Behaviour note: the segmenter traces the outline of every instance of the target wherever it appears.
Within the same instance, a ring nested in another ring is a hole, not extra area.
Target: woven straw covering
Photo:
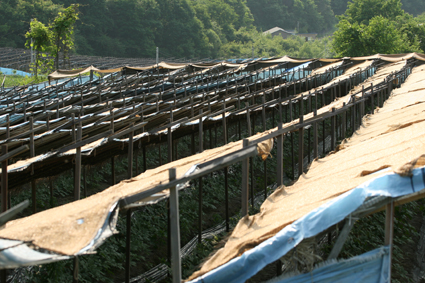
[[[369,174],[381,168],[389,168],[396,171],[411,161],[416,159],[425,153],[425,83],[424,79],[425,73],[421,67],[416,67],[411,75],[400,89],[396,90],[382,109],[376,110],[374,114],[364,119],[364,125],[348,140],[341,146],[339,151],[313,162],[307,174],[302,175],[293,186],[278,189],[262,204],[260,213],[241,219],[223,248],[219,250],[203,265],[201,269],[193,274],[190,279],[198,277],[238,256],[274,235],[286,226],[314,209],[347,191],[384,173]],[[374,82],[372,77],[367,83]],[[383,74],[379,72],[378,77]]]
[[[168,182],[168,169],[173,167],[177,169],[177,178],[181,177],[193,166],[234,152],[242,148],[242,141],[227,144],[219,148],[211,149],[195,155],[172,162],[151,170],[148,170],[142,174],[129,180],[123,181],[99,193],[84,199],[38,213],[28,217],[9,222],[0,231],[0,237],[4,238],[31,242],[36,246],[61,254],[68,255],[74,255],[78,253],[90,243],[95,237],[99,230],[103,225],[110,209],[114,206],[119,199],[150,189],[162,183]],[[272,141],[266,141],[260,145],[262,156],[267,155],[272,145]],[[270,131],[255,135],[250,140],[256,139],[268,134]],[[164,194],[168,196],[168,189]]]

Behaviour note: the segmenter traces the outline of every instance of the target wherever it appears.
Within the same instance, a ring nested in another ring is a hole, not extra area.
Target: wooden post
[[[142,147],[143,159],[143,172],[147,170],[146,155],[146,146],[144,143]]]
[[[35,155],[34,139],[33,124],[33,117],[30,117],[30,132],[31,130],[30,139],[30,157],[34,157]],[[37,210],[36,205],[36,185],[34,177],[31,181],[32,200],[32,207],[33,213],[36,213]],[[33,169],[33,164],[32,166],[32,173],[30,174],[34,174]]]
[[[344,111],[342,114],[342,139],[344,140],[346,136],[346,117],[347,111]],[[347,107],[346,106],[346,104],[344,101],[343,103],[343,108]]]
[[[242,186],[241,190],[242,200],[242,217],[248,215],[248,211],[249,205],[248,201],[249,201],[248,197],[249,187],[249,158],[248,158],[242,161]],[[247,147],[249,144],[249,140],[244,138],[243,143],[243,147]]]
[[[247,109],[247,127],[248,137],[250,137],[252,135],[251,128],[250,111],[249,108],[249,104],[248,102],[246,103],[247,107],[246,105]]]
[[[354,104],[351,104],[350,107],[350,125],[351,131],[353,134],[355,130],[354,127]]]
[[[283,134],[282,134],[277,137],[277,176],[276,174],[277,179],[277,183],[278,187],[282,185],[283,185],[283,138],[284,138]],[[282,122],[280,122],[278,126],[278,130],[282,129]],[[279,106],[281,106],[280,103]]]
[[[137,177],[139,170],[138,157],[139,155],[140,144],[139,142],[139,147],[137,150],[136,148],[135,161],[135,174]]]
[[[78,256],[75,256],[73,260],[73,283],[78,283],[79,281],[79,261]]]
[[[198,243],[201,243],[202,241],[202,210],[203,200],[202,196],[203,192],[203,178],[201,177],[200,176],[199,181],[198,204]]]
[[[229,232],[230,229],[229,224],[229,198],[228,193],[229,189],[228,180],[228,167],[226,167],[224,168],[225,186],[225,210],[226,228],[226,232]]]
[[[6,130],[6,139],[10,138],[10,117],[9,113],[6,117],[6,124],[7,122],[6,127],[7,127]]]
[[[134,131],[133,131],[129,134],[128,149],[128,179],[132,178],[133,174],[133,141]],[[135,125],[133,124],[130,126],[132,127]]]
[[[46,119],[46,130],[49,131],[50,131],[50,115],[49,113]]]
[[[126,213],[126,243],[125,252],[126,256],[125,267],[125,283],[129,283],[130,281],[131,260],[131,222],[132,210],[128,209]]]
[[[299,142],[298,161],[298,177],[300,177],[303,173],[303,165],[304,147],[304,128],[300,128],[298,132],[299,132]],[[303,124],[303,115],[300,115],[299,122],[301,124]]]
[[[51,177],[49,175],[49,181],[50,197],[50,207],[53,208],[53,181]]]
[[[73,113],[71,113],[72,127],[72,140],[75,144],[76,140],[76,134],[75,119],[75,114]]]
[[[332,113],[333,115],[331,117],[331,150],[334,150],[336,145],[335,144],[335,139],[336,141],[335,134],[335,130],[336,126],[335,119],[335,108],[332,108]]]
[[[224,144],[227,144],[227,130],[226,119],[225,112],[223,112],[222,115],[222,120],[223,130],[223,134]],[[225,109],[225,105],[223,105],[223,109]],[[210,136],[211,138],[211,135]]]
[[[8,207],[8,174],[7,169],[8,165],[8,161],[7,159],[2,162],[1,187],[1,212],[3,212],[7,211]],[[8,145],[6,144],[7,145],[2,145],[2,155],[4,155],[8,153]]]
[[[373,83],[371,83],[371,97],[370,95],[371,99],[371,114],[375,113],[374,112],[375,105],[374,100],[373,87]]]
[[[264,180],[264,199],[268,198],[267,197],[267,160],[264,160],[263,162]],[[265,92],[262,98],[262,105],[263,103],[262,110],[262,118],[263,132],[265,132],[267,127],[266,126],[266,118],[265,99]],[[252,172],[252,177],[254,177],[253,170]],[[253,161],[252,164],[253,166]],[[252,183],[254,183],[253,181]]]
[[[80,198],[81,177],[81,147],[77,147],[76,149],[75,166],[74,185],[74,200],[79,200]],[[81,141],[82,137],[82,129],[81,124],[80,124],[77,130],[77,141]]]
[[[111,185],[115,185],[116,181],[115,170],[115,156],[112,156],[111,159]]]
[[[88,197],[87,196],[87,166],[89,165],[85,165],[84,167],[83,176],[83,184],[84,194],[84,198]]]
[[[30,156],[33,157],[35,156],[35,152],[34,139],[34,134],[33,129],[34,131],[34,126],[33,117],[31,117],[29,118],[30,122],[30,132],[31,130],[30,137]]]
[[[225,185],[225,210],[226,228],[227,233],[229,230],[229,200],[228,193],[229,189],[228,182],[228,167],[225,167],[224,169]],[[223,128],[224,144],[226,145],[228,141],[227,138],[227,130],[226,117],[224,111],[222,115]],[[225,109],[225,105],[223,105],[223,109]]]
[[[392,200],[391,203],[387,204],[386,208],[385,227],[385,245],[389,245],[390,247],[390,265],[389,278],[391,278],[391,273],[392,267],[391,269],[392,262],[393,244],[394,224],[394,203]]]
[[[364,85],[362,85],[362,101],[360,107],[360,116],[363,117],[365,113],[365,105],[364,100],[365,96]]]
[[[172,126],[168,127],[167,135],[167,139],[168,155],[168,163],[169,163],[173,161],[173,153],[172,130]],[[171,109],[170,114],[170,123],[174,122],[173,121],[173,112]]]
[[[202,152],[203,150],[203,121],[202,117],[203,111],[201,108],[199,111],[200,118],[199,119],[199,152]]]
[[[325,123],[325,119],[323,119],[322,122],[322,150],[323,150],[322,154],[325,155],[326,149],[326,138],[325,134],[326,132],[325,125],[326,127]]]
[[[181,270],[180,240],[179,217],[179,204],[178,191],[175,186],[170,188],[170,203],[171,235],[172,235],[171,240],[171,253],[172,283],[180,283],[182,275]],[[176,180],[176,168],[169,168],[169,182]]]
[[[318,122],[314,122],[313,125],[313,146],[314,158],[318,158]],[[314,117],[318,116],[317,115],[317,109],[314,109]]]

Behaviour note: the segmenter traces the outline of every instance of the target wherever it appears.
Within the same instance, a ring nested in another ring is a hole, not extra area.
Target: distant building
[[[273,28],[268,30],[262,33],[265,34],[271,34],[272,37],[277,36],[279,36],[285,39],[292,35],[303,37],[307,41],[316,39],[317,35],[317,33],[298,33],[298,34],[294,31],[290,31],[283,29],[279,27],[275,27]]]

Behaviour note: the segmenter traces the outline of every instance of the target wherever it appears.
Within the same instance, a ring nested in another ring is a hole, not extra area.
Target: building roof
[[[269,34],[267,33],[271,34],[275,33],[279,31],[294,35],[295,35],[295,32],[293,31],[288,31],[279,27],[275,27],[273,28],[263,32],[263,34]]]

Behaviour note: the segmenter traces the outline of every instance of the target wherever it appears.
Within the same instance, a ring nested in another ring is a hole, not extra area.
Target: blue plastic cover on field
[[[239,257],[235,258],[223,265],[189,282],[201,282],[205,283],[216,282],[244,282],[260,271],[267,265],[279,259],[295,247],[303,240],[314,236],[343,220],[356,210],[370,197],[381,196],[396,198],[417,192],[425,188],[425,168],[418,168],[413,170],[413,177],[402,177],[394,173],[389,173],[364,183],[321,206],[284,228],[273,237],[263,242],[254,248],[246,252]]]
[[[379,283],[390,282],[390,249],[388,245],[352,258],[339,261],[332,261],[312,270],[311,272],[290,277],[279,277],[269,281],[268,283],[309,283],[313,282],[318,283],[348,282],[353,283]]]
[[[30,77],[33,75],[30,73],[19,70],[8,68],[0,67],[0,72],[3,74],[7,75],[11,75],[26,76]]]
[[[338,261],[333,261],[316,268],[309,273],[297,275],[292,277],[279,277],[269,281],[268,283],[309,283],[313,282],[318,283],[348,282],[353,283],[381,283],[390,282],[390,250],[389,246],[382,247],[349,259]]]

